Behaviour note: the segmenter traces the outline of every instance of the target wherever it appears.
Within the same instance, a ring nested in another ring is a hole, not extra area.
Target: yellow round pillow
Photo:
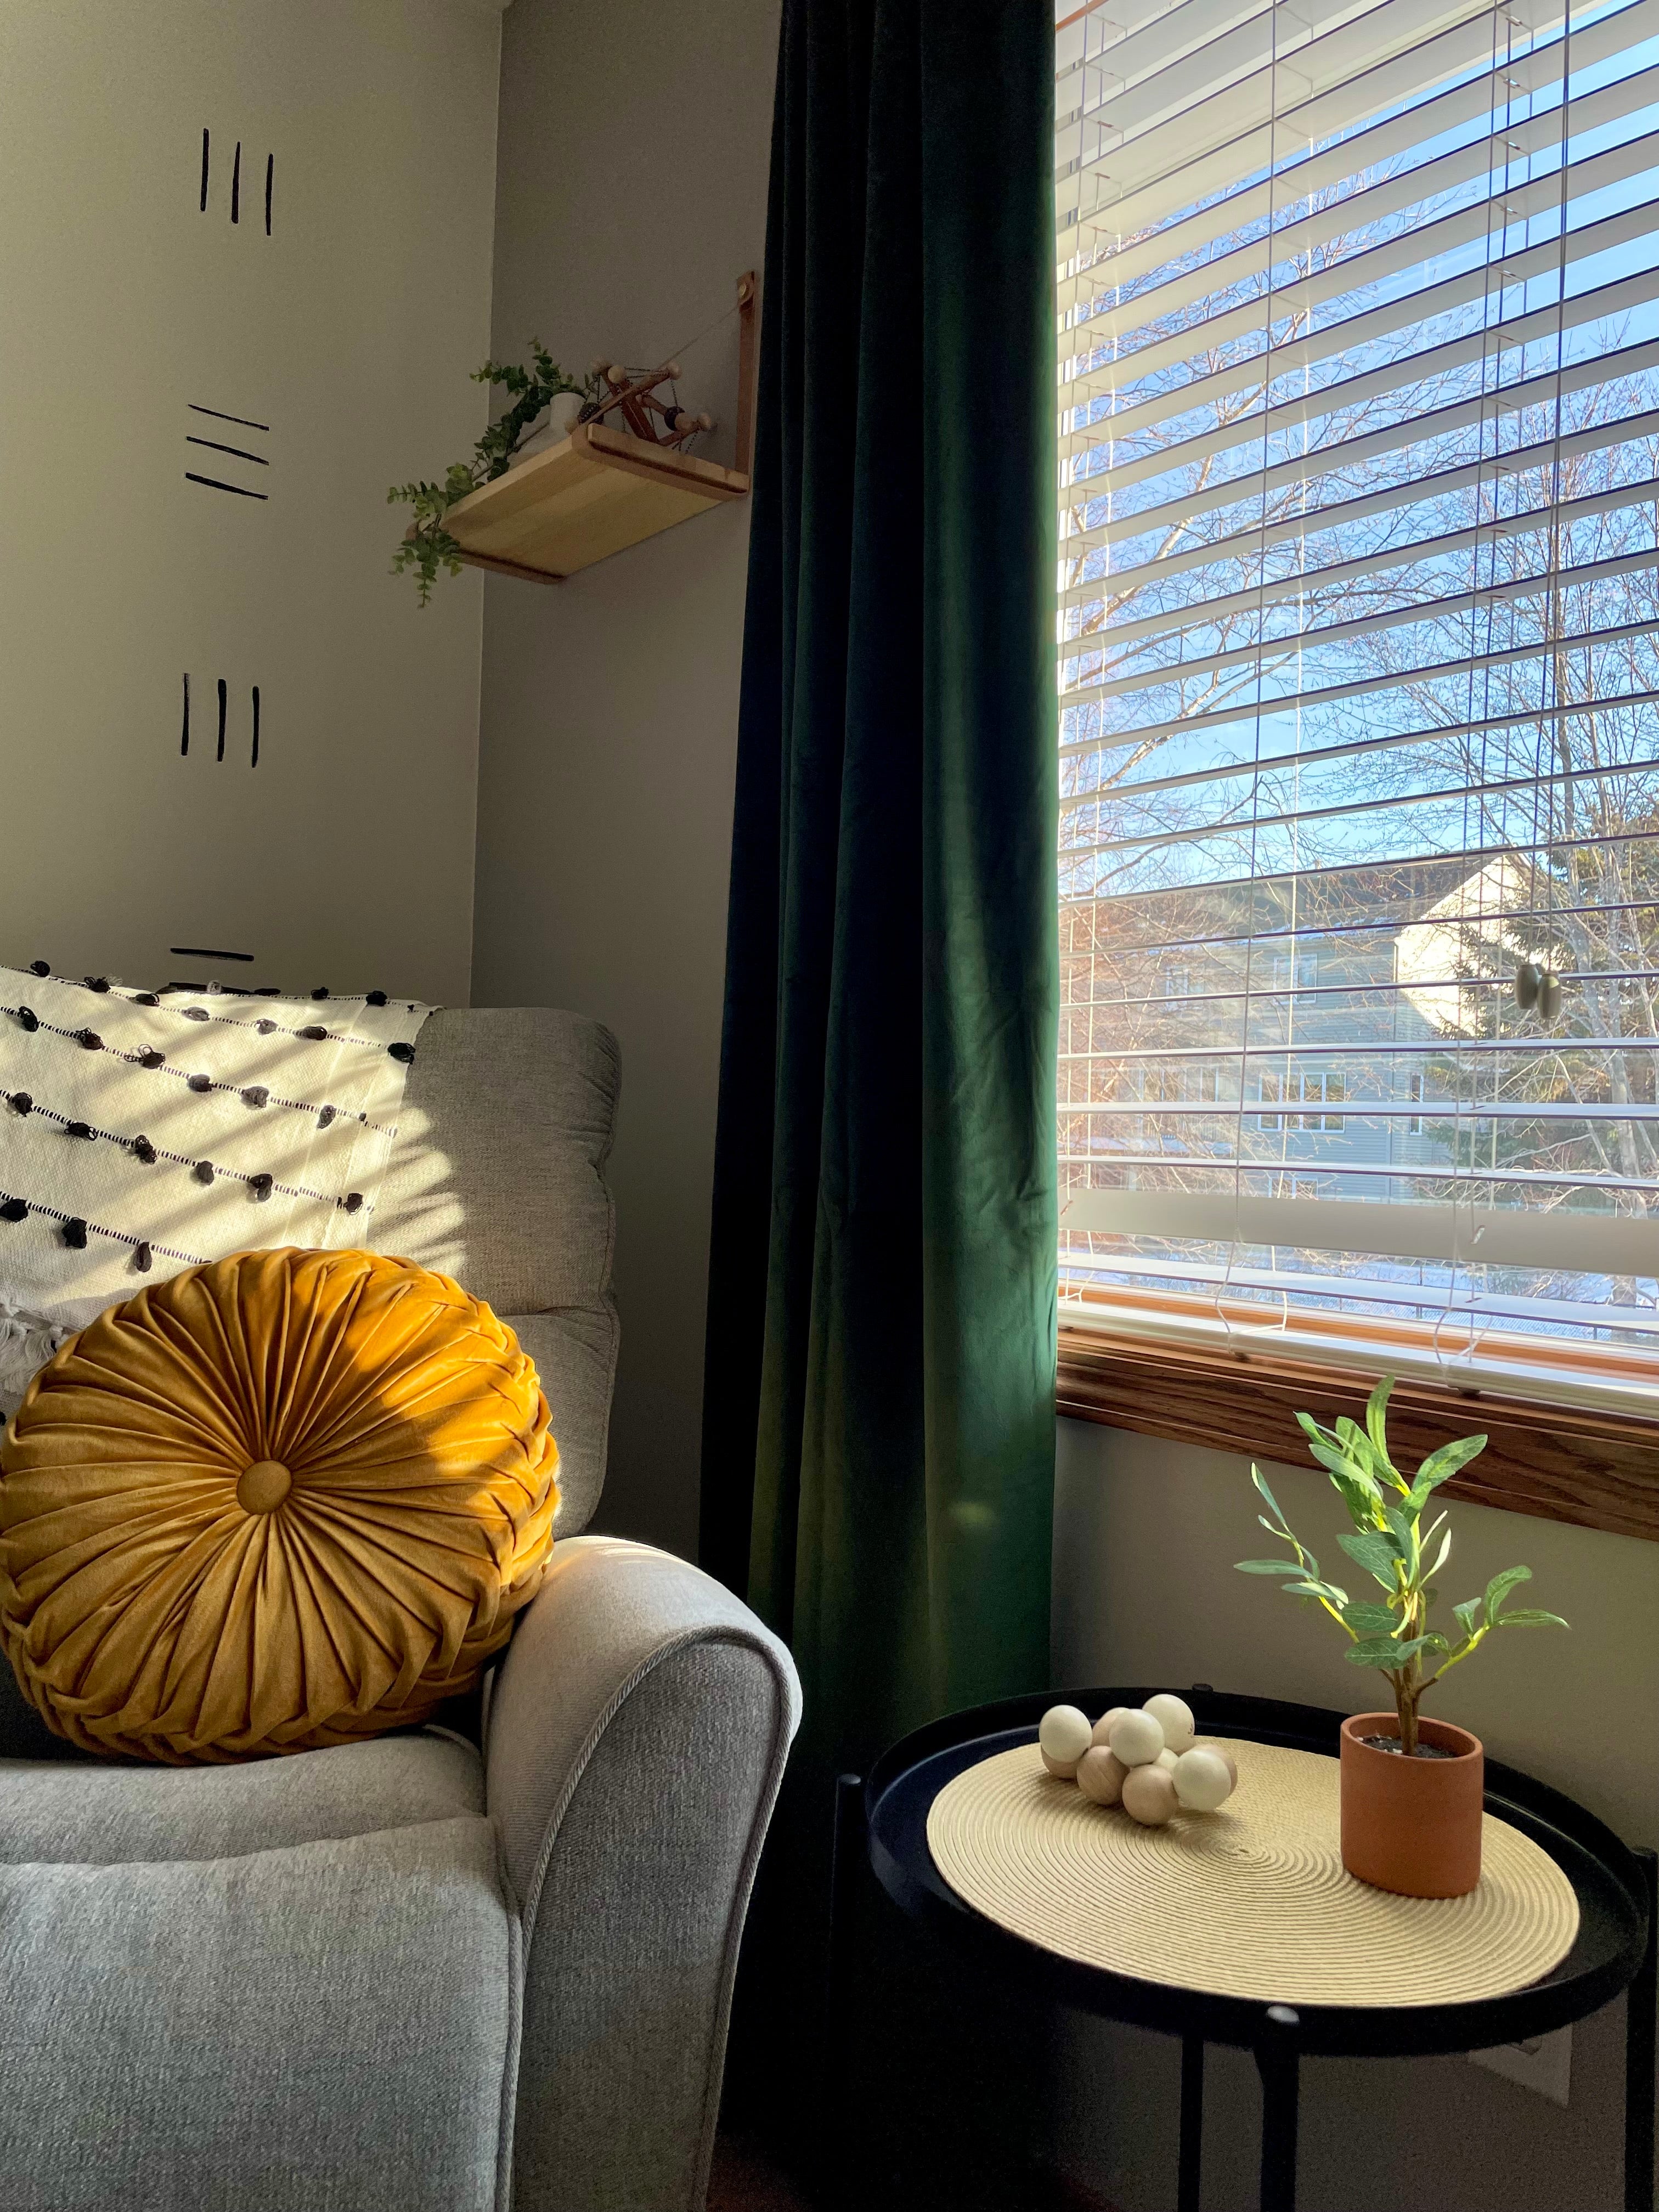
[[[535,1370],[508,1328],[450,1279],[405,1261],[360,1252],[253,1252],[191,1269],[112,1308],[67,1342],[33,1380],[0,1446],[0,1635],[24,1693],[56,1732],[86,1749],[177,1763],[233,1760],[355,1741],[424,1719],[440,1701],[470,1688],[544,1576],[551,1548],[558,1455]]]

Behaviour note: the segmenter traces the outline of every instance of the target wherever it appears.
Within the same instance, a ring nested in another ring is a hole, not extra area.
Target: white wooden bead
[[[1194,1717],[1190,1708],[1184,1700],[1174,1693],[1164,1692],[1149,1698],[1144,1709],[1156,1717],[1163,1727],[1166,1746],[1178,1755],[1192,1746],[1195,1731]]]
[[[1139,1765],[1127,1774],[1122,1788],[1122,1803],[1125,1810],[1141,1825],[1163,1825],[1173,1816],[1178,1806],[1172,1775],[1155,1764]]]
[[[1225,1759],[1213,1748],[1196,1746],[1182,1754],[1176,1763],[1171,1779],[1175,1791],[1183,1807],[1194,1811],[1215,1810],[1231,1793],[1234,1780]]]
[[[1078,1761],[1091,1747],[1092,1737],[1091,1723],[1078,1707],[1060,1704],[1044,1712],[1039,1725],[1039,1744],[1046,1757],[1062,1764],[1069,1762],[1073,1771]]]
[[[1158,1753],[1153,1764],[1165,1771],[1173,1771],[1177,1761],[1177,1754],[1167,1747]]]
[[[1164,1730],[1157,1717],[1146,1711],[1130,1709],[1118,1716],[1109,1732],[1109,1748],[1127,1767],[1134,1767],[1153,1762],[1164,1746]]]

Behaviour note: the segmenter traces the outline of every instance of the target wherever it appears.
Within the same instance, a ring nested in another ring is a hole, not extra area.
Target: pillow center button
[[[262,1460],[246,1467],[236,1485],[238,1504],[250,1515],[272,1512],[283,1500],[292,1486],[292,1477],[286,1465],[274,1460]]]

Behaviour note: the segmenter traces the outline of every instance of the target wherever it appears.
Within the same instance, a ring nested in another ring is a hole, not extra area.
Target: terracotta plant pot
[[[1480,1740],[1455,1725],[1421,1717],[1419,1722],[1419,1741],[1453,1754],[1445,1758],[1406,1758],[1362,1741],[1366,1735],[1399,1738],[1398,1716],[1392,1712],[1353,1716],[1340,1725],[1340,1850],[1346,1869],[1362,1881],[1400,1894],[1425,1898],[1454,1898],[1474,1889],[1480,1878],[1484,1755]]]

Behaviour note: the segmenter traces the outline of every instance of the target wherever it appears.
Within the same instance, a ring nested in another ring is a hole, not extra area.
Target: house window
[[[1265,1068],[1258,1076],[1255,1097],[1264,1104],[1312,1106],[1315,1111],[1263,1112],[1255,1117],[1256,1127],[1270,1131],[1297,1130],[1339,1134],[1345,1129],[1345,1116],[1328,1109],[1346,1098],[1345,1077],[1340,1071],[1300,1072],[1289,1077]]]
[[[1067,1298],[1126,1313],[1180,1296],[1231,1330],[1261,1317],[1352,1348],[1382,1325],[1425,1357],[1538,1373],[1573,1347],[1659,1355],[1659,665],[1655,428],[1659,410],[1659,125],[1651,21],[1634,0],[1572,0],[1528,17],[1496,0],[1299,11],[1261,0],[1219,12],[1102,0],[1057,9],[1061,941],[1112,970],[1121,1000],[1091,1033],[1103,1075],[1088,1087],[1095,1153],[1066,1163],[1061,1272]],[[1213,1053],[1228,1081],[1195,1144],[1141,1143],[1116,1047]],[[1302,1149],[1321,1170],[1280,1243],[1273,1231]],[[1524,963],[1559,977],[1559,1006],[1516,992]]]
[[[1407,1098],[1412,1103],[1420,1106],[1425,1096],[1425,1080],[1424,1073],[1419,1070],[1410,1073],[1407,1080]],[[1426,1125],[1425,1116],[1419,1113],[1407,1116],[1405,1124],[1407,1135],[1420,1137],[1425,1133]]]

